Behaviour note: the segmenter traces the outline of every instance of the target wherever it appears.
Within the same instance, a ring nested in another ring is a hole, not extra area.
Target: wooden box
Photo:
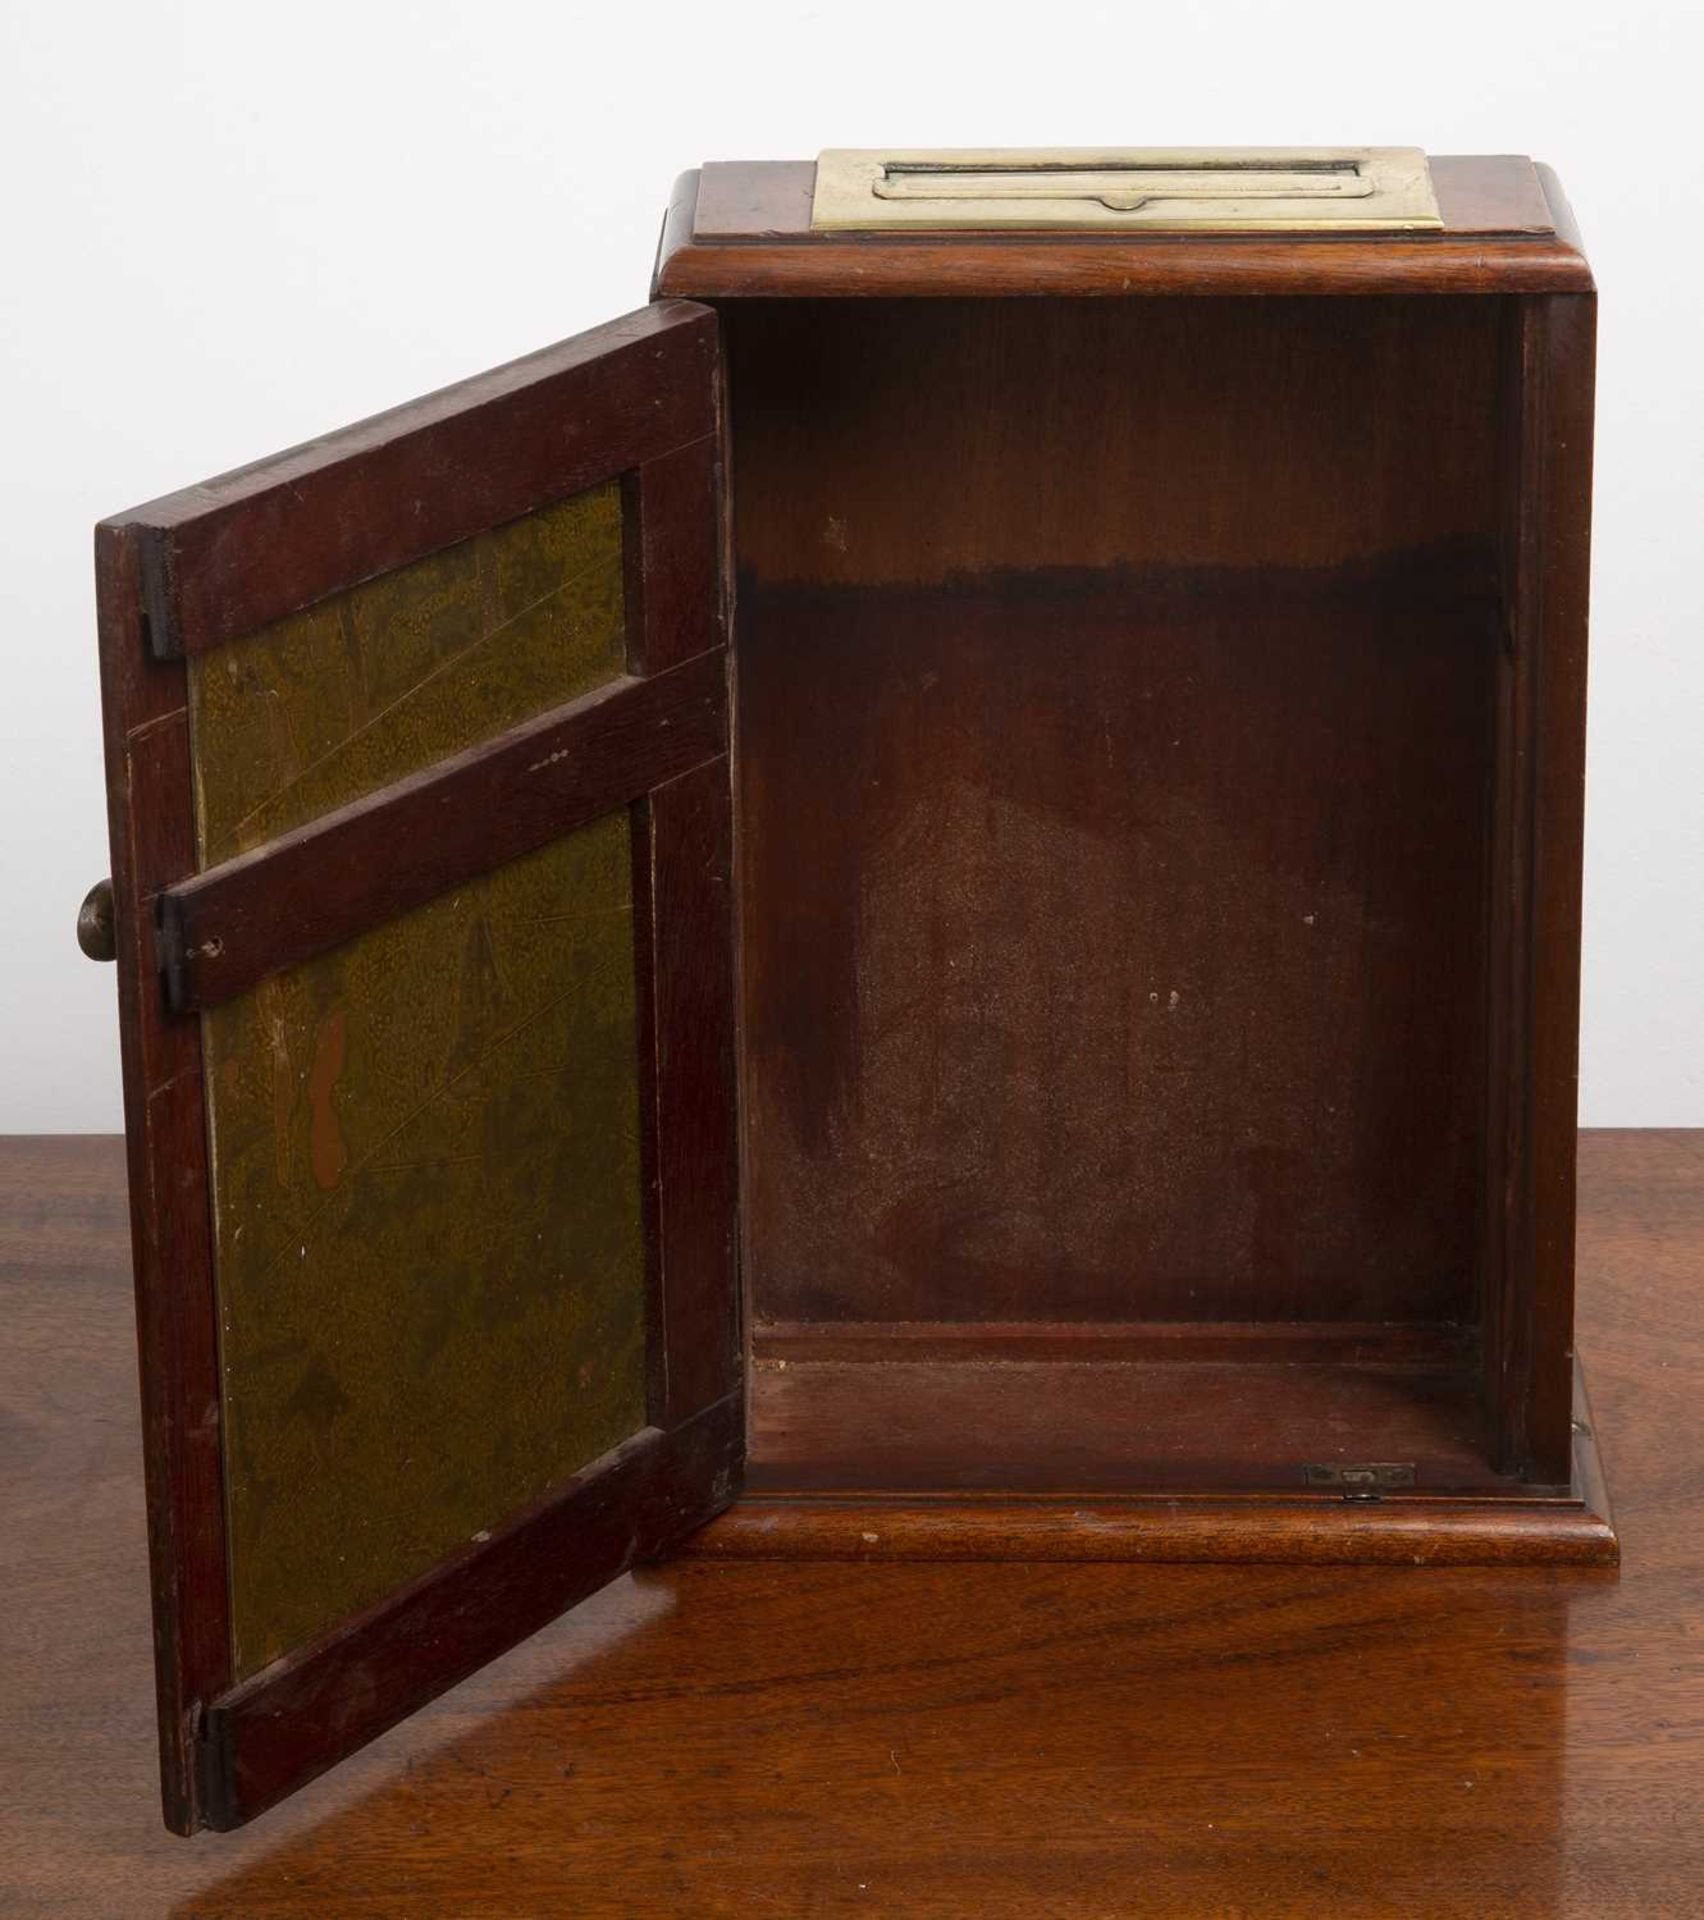
[[[119,959],[168,1822],[239,1823],[628,1566],[681,1549],[733,1555],[1602,1562],[1616,1552],[1572,1350],[1575,1093],[1594,288],[1555,180],[1527,160],[1327,155],[826,156],[822,165],[709,165],[676,188],[647,309],[509,367],[102,524],[97,552],[114,876],[86,909],[85,944]]]

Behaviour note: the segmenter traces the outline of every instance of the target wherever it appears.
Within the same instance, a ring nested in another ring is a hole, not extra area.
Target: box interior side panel
[[[1476,1307],[1486,1043],[1485,872],[1499,616],[1495,582],[1497,302],[1431,299],[740,303],[728,307],[737,537],[744,1089],[750,1285],[758,1353],[802,1328],[938,1325],[1471,1323]]]

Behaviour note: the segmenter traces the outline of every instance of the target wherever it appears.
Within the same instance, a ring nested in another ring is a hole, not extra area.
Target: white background
[[[245,0],[0,0],[0,479],[0,1131],[110,1129],[121,1125],[112,972],[83,961],[71,936],[79,896],[107,867],[89,552],[94,519],[546,344],[643,302],[661,210],[676,172],[707,158],[804,158],[829,145],[1411,143],[1439,152],[1530,152],[1558,167],[1583,225],[1602,291],[1582,1094],[1588,1124],[1704,1124],[1704,826],[1698,756],[1704,653],[1698,642],[1704,507],[1704,157],[1697,138],[1704,13],[1695,0],[1274,4],[818,5],[719,0],[590,8],[509,0],[245,4]]]

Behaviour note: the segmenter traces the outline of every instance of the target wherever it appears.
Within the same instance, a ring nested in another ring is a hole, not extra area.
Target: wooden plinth
[[[1014,1498],[995,1494],[886,1495],[762,1492],[749,1496],[694,1537],[685,1552],[715,1558],[950,1561],[973,1560],[1475,1565],[1548,1564],[1614,1566],[1620,1557],[1583,1377],[1575,1366],[1573,1482],[1567,1494],[1467,1493],[1369,1499],[1324,1495],[1166,1491]]]

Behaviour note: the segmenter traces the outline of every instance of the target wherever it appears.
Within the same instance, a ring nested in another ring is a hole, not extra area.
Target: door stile
[[[152,658],[141,609],[141,563],[134,528],[109,525],[97,529],[96,558],[111,851],[115,899],[138,907],[116,916],[116,953],[138,1345],[145,1362],[140,1377],[162,1790],[166,1825],[183,1833],[200,1823],[195,1751],[203,1703],[229,1682],[232,1662],[221,1431],[219,1362],[200,1022],[172,1015],[162,992],[153,908],[164,888],[196,867],[185,664]]]

